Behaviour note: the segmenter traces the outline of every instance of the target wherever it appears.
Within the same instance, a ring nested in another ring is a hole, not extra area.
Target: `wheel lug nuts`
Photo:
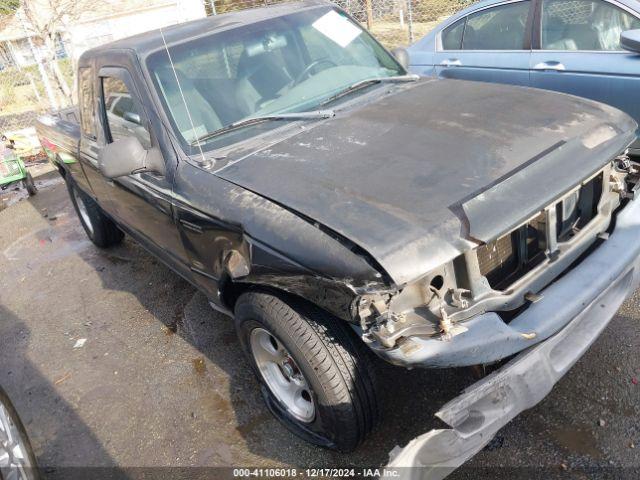
[[[294,376],[294,372],[293,369],[289,363],[285,363],[282,365],[283,371],[284,373],[287,378],[291,378]]]

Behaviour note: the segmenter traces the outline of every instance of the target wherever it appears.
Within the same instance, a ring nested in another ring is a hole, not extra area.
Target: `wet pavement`
[[[347,456],[312,447],[293,436],[268,413],[239,348],[231,320],[212,311],[202,295],[128,238],[122,245],[106,251],[98,250],[87,240],[68,199],[65,186],[58,177],[42,177],[39,195],[14,202],[0,213],[0,384],[7,390],[22,417],[47,478],[66,478],[66,466],[136,467],[179,466],[221,466],[374,467],[385,464],[389,450],[424,432],[442,426],[432,417],[437,408],[474,381],[469,370],[409,371],[379,364],[380,381],[384,387],[385,415],[383,423],[357,451]],[[503,429],[490,445],[452,478],[572,477],[635,478],[640,466],[640,297],[637,292],[624,306],[600,339],[540,405],[525,413]]]

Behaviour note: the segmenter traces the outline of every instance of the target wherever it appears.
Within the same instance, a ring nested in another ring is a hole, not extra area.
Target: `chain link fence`
[[[207,16],[270,5],[289,0],[0,0],[0,132],[13,138],[26,149],[37,144],[33,136],[33,126],[37,117],[43,113],[73,105],[75,60],[86,49],[136,33]],[[407,45],[420,38],[447,17],[472,4],[476,0],[335,0],[336,4],[348,12],[389,48]],[[48,29],[40,28],[40,16]]]
[[[390,48],[407,45],[422,37],[443,20],[462,9],[467,7],[478,0],[334,0],[335,3],[349,13],[366,27],[386,46]],[[215,8],[217,13],[223,13],[227,12],[279,3],[284,0],[215,0]]]
[[[30,125],[39,113],[65,107],[70,104],[71,99],[55,85],[58,80],[51,80],[51,75],[41,72],[38,65],[30,65],[22,66],[18,64],[8,64],[0,72],[0,131],[25,127]],[[61,71],[67,86],[74,84],[70,59],[56,60],[56,68]]]
[[[365,26],[387,47],[393,48],[410,44],[422,37],[438,24],[453,14],[472,4],[476,0],[339,0],[334,2],[347,11]]]

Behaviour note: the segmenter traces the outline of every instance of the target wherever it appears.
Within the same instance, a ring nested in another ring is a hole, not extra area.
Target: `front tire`
[[[295,299],[275,294],[252,291],[242,294],[236,303],[235,312],[236,329],[242,346],[259,381],[265,401],[274,415],[295,434],[313,444],[344,452],[353,451],[379,421],[380,409],[371,354],[346,323],[317,308]]]
[[[67,184],[70,196],[74,207],[82,225],[89,239],[99,248],[106,248],[120,243],[124,239],[124,234],[111,219],[104,214],[97,203],[90,197],[79,189],[72,182],[68,181]]]

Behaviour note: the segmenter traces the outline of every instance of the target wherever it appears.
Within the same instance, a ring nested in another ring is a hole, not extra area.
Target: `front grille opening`
[[[480,272],[487,280],[493,289],[501,290],[513,283],[544,261],[546,248],[546,216],[543,212],[526,224],[510,233],[478,248],[477,255]]]
[[[598,205],[602,196],[603,186],[603,172],[595,177],[580,188],[580,189],[556,204],[556,215],[557,221],[556,226],[557,242],[566,242],[572,238],[594,218],[598,213]]]

